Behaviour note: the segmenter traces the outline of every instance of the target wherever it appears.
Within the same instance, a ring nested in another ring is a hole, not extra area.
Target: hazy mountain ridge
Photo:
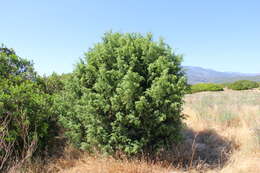
[[[239,80],[247,80],[260,81],[260,74],[251,74],[235,72],[222,72],[210,69],[202,68],[203,67],[187,66],[183,66],[184,69],[188,79],[188,83],[190,84],[203,83],[218,83],[233,82]]]

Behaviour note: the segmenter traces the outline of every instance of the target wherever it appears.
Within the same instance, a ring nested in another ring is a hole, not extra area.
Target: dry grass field
[[[204,172],[213,173],[256,173],[260,172],[260,94],[259,90],[251,90],[247,91],[204,92],[195,94],[187,95],[185,99],[184,114],[186,115],[184,135],[185,139],[182,145],[173,146],[171,151],[162,154],[156,161],[143,158],[130,160],[125,159],[117,160],[109,157],[93,156],[88,155],[68,147],[64,150],[64,156],[49,163],[43,164],[31,164],[24,172],[50,172],[73,173],[160,173],[181,173],[185,172],[196,173]]]
[[[214,138],[224,139],[225,143],[229,145],[230,147],[227,160],[221,164],[219,169],[214,170],[210,170],[207,172],[240,173],[255,173],[260,172],[260,99],[260,94],[259,90],[251,90],[247,91],[230,91],[211,93],[200,93],[187,96],[184,112],[189,115],[186,121],[188,127],[197,132],[201,132],[207,130],[212,130],[218,136],[211,136]],[[205,152],[205,154],[209,154],[217,145],[209,148],[209,151]],[[219,139],[215,139],[217,144]]]

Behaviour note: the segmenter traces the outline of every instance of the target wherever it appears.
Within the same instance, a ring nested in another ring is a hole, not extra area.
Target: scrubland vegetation
[[[258,90],[234,91],[231,90],[222,92],[207,92],[185,95],[185,103],[183,111],[187,117],[184,121],[185,126],[182,132],[184,139],[179,145],[173,145],[171,149],[165,152],[153,159],[145,157],[135,158],[130,159],[125,157],[117,158],[101,155],[93,155],[68,146],[62,152],[62,156],[56,159],[49,161],[49,164],[44,165],[40,162],[32,164],[28,166],[28,172],[56,172],[73,173],[84,172],[117,173],[182,173],[186,172],[195,173],[203,172],[212,173],[231,173],[235,172],[248,173],[257,173],[260,169],[259,163],[260,159],[260,93]]]
[[[0,172],[27,172],[31,173],[46,172],[68,172],[72,173],[85,172],[115,173],[198,172],[258,172],[260,159],[260,93],[258,89],[253,90],[237,91],[229,90],[223,91],[224,85],[208,84],[200,84],[192,86],[190,91],[181,65],[182,57],[175,54],[167,44],[162,41],[155,42],[150,34],[145,36],[137,34],[106,33],[101,42],[90,49],[80,61],[71,74],[41,76],[36,73],[31,62],[19,57],[13,50],[4,47],[0,47]],[[246,89],[256,88],[255,83],[241,81],[233,84],[241,85]],[[212,91],[208,92],[196,93],[194,92]]]

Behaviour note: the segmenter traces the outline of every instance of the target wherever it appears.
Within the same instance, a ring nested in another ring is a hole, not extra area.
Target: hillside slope
[[[218,83],[233,82],[239,80],[247,80],[260,81],[260,74],[251,74],[232,72],[221,72],[213,70],[200,67],[188,66],[184,66],[184,69],[188,79],[188,83],[192,84],[201,83]]]

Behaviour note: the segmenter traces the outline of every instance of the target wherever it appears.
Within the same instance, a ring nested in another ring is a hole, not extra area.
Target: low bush
[[[191,86],[191,93],[194,93],[206,91],[221,91],[225,90],[222,88],[224,87],[219,84],[207,83],[199,83],[201,84],[196,84]]]
[[[237,81],[229,85],[228,88],[234,90],[246,90],[256,88],[260,87],[258,86],[260,85],[256,82],[247,80],[241,80]]]

